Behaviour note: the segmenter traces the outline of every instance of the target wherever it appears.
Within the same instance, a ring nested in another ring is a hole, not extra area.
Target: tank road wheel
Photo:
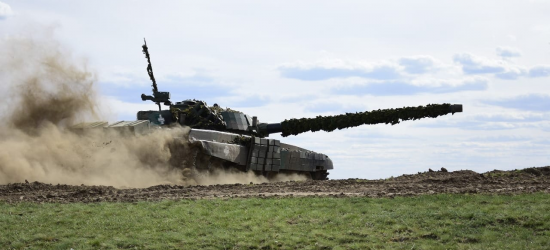
[[[210,160],[211,156],[198,151],[196,155],[195,154],[194,168],[199,171],[208,171],[210,168]]]
[[[328,170],[318,170],[320,171],[312,172],[311,171],[311,176],[313,180],[328,180],[328,175],[330,174],[326,171]]]
[[[210,156],[203,153],[202,153],[200,149],[196,149],[192,162],[191,170],[187,172],[190,172],[190,176],[195,182],[199,183],[201,179],[207,178],[209,174],[210,160]]]

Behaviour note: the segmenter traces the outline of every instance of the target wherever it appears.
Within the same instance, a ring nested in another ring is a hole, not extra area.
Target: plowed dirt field
[[[288,196],[329,196],[344,197],[355,196],[378,197],[413,196],[417,195],[446,193],[461,194],[465,193],[510,194],[541,192],[550,193],[550,166],[546,167],[532,168],[520,170],[502,171],[497,170],[481,174],[467,170],[450,172],[442,171],[432,171],[382,180],[351,179],[343,180],[311,181],[298,181],[262,183],[197,186],[161,185],[138,189],[119,189],[108,186],[89,186],[55,185],[36,182],[0,185],[0,200],[11,203],[18,202],[56,202],[60,203],[81,202],[121,202],[154,201],[169,199],[203,199],[216,198]]]

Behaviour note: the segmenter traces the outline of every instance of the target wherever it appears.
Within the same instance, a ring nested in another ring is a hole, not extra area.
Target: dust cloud
[[[204,175],[199,175],[195,176],[193,180],[198,184],[203,185],[226,184],[232,184],[237,183],[244,184],[255,183],[253,184],[262,183],[272,182],[291,181],[300,181],[308,179],[305,176],[296,174],[279,174],[269,179],[263,176],[259,176],[252,172],[222,171],[214,171],[208,173]]]
[[[96,86],[96,75],[88,68],[86,60],[76,58],[58,42],[51,38],[15,37],[0,39],[0,45],[4,52],[0,59],[0,184],[34,181],[56,184],[89,185],[106,185],[118,187],[146,187],[159,184],[200,185],[255,182],[253,183],[269,182],[266,178],[249,173],[229,171],[216,171],[196,176],[189,166],[193,159],[193,149],[187,138],[188,128],[176,127],[156,130],[146,135],[124,136],[115,131],[103,130],[94,130],[83,133],[74,133],[68,127],[73,124],[85,121],[100,121],[102,117],[98,109],[98,90]],[[303,176],[289,175],[281,175],[273,180],[304,180]]]

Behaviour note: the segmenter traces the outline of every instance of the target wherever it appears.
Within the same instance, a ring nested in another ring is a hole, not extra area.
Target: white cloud
[[[550,76],[550,65],[541,65],[533,67],[529,70],[529,76],[532,77],[546,77]]]
[[[278,68],[283,77],[309,81],[324,80],[335,78],[342,78],[357,77],[371,79],[396,79],[401,77],[401,67],[396,63],[389,61],[378,62],[374,63],[370,62],[344,60],[338,59],[332,60],[323,60],[312,62],[305,62],[285,63]]]
[[[392,96],[414,95],[430,93],[431,94],[447,94],[455,92],[472,91],[483,91],[487,89],[488,85],[488,80],[485,78],[476,76],[463,79],[435,79],[437,78],[396,81],[379,81],[365,84],[361,84],[349,86],[342,86],[336,87],[332,92],[336,94],[349,95],[357,95]]]
[[[407,74],[414,75],[434,73],[438,70],[443,67],[443,64],[431,56],[425,55],[417,55],[419,56],[404,57],[396,59],[384,60],[373,62],[354,60],[332,59],[328,59],[309,62],[300,61],[291,63],[284,63],[278,68],[282,76],[295,79],[312,81],[319,80],[325,80],[333,78],[343,78],[356,77],[368,79],[386,80],[393,79],[399,79],[405,77]]]
[[[477,85],[477,84],[486,86],[489,82],[488,78],[481,76],[467,76],[469,77],[460,78],[456,77],[456,78],[445,79],[430,77],[431,78],[415,79],[411,80],[411,85],[419,86],[432,87],[460,87],[466,85]]]
[[[492,59],[478,56],[468,53],[454,55],[454,61],[462,66],[462,71],[466,74],[492,74],[498,78],[508,80],[515,80],[522,76],[529,77],[546,77],[550,76],[550,65],[539,65],[529,68],[525,66],[517,65],[509,61]]]
[[[527,71],[525,68],[519,67],[507,67],[504,72],[496,74],[495,75],[497,78],[509,80],[514,80],[522,76],[526,75]]]
[[[483,74],[500,73],[504,73],[508,67],[508,63],[504,61],[500,60],[495,60],[487,58],[476,56],[472,54],[468,53],[463,53],[461,54],[456,54],[453,59],[457,63],[461,64],[464,73],[469,74]]]
[[[517,96],[511,98],[507,98],[499,100],[485,100],[484,102],[488,104],[509,108],[531,111],[548,112],[550,111],[550,96],[541,94],[537,93],[533,94]]]
[[[502,46],[501,47],[497,47],[496,50],[497,55],[503,58],[516,57],[520,57],[522,54],[519,49],[510,47],[506,47]]]
[[[0,19],[4,19],[14,14],[11,8],[8,4],[1,2],[0,3]]]
[[[421,74],[431,72],[439,68],[440,63],[435,59],[430,56],[421,55],[423,56],[405,57],[398,60],[400,65],[404,67],[404,71],[411,74]]]

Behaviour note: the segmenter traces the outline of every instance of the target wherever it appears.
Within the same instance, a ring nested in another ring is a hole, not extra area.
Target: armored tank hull
[[[244,172],[251,171],[259,175],[263,175],[270,178],[280,173],[296,173],[315,180],[321,180],[328,179],[328,170],[333,169],[332,161],[327,155],[302,148],[294,145],[283,143],[276,139],[262,138],[251,135],[245,135],[231,132],[192,128],[188,130],[182,128],[180,133],[174,139],[180,142],[175,145],[191,145],[187,147],[177,147],[171,148],[173,159],[169,160],[174,167],[185,168],[201,173],[224,169],[228,170],[232,169]],[[146,120],[139,120],[135,121],[121,121],[110,124],[106,122],[98,122],[82,123],[72,126],[72,131],[79,132],[99,129],[116,132],[126,136],[150,136],[153,131],[164,128]],[[179,129],[177,125],[173,127],[164,129]],[[184,155],[187,157],[179,157]]]
[[[233,166],[242,171],[252,171],[269,177],[279,173],[298,173],[312,179],[319,180],[327,179],[328,173],[327,171],[333,169],[332,160],[326,155],[292,145],[283,143],[276,139],[262,138],[217,131],[197,129],[191,129],[189,136],[190,143],[200,143],[200,154],[206,155],[225,162],[230,162],[234,164]],[[205,166],[199,166],[196,161],[194,166],[200,168]],[[239,141],[239,144],[226,143]]]

